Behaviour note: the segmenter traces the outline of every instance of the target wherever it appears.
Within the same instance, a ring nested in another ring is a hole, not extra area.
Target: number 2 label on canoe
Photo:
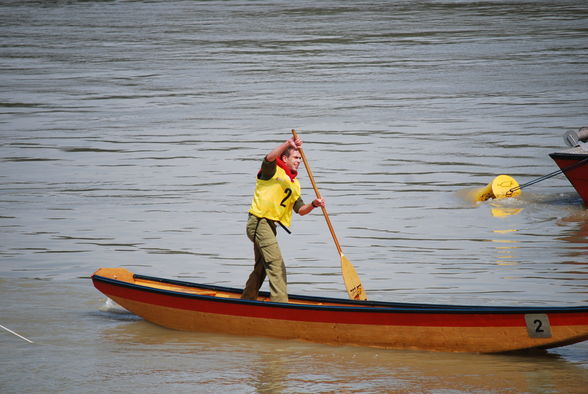
[[[529,337],[534,338],[549,338],[552,336],[551,331],[549,320],[547,314],[525,314],[525,320],[529,336]]]

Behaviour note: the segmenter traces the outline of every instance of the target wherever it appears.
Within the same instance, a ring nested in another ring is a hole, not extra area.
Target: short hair
[[[292,151],[300,151],[297,148],[290,146],[284,150],[281,155],[282,156],[284,156],[289,157],[292,153]]]

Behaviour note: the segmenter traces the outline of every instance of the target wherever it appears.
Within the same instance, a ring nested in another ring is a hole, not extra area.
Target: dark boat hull
[[[582,199],[585,205],[588,206],[588,152],[578,147],[559,152],[551,153],[550,156],[563,172]]]

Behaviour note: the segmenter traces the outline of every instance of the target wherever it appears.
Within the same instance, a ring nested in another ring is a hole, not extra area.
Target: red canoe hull
[[[298,339],[321,343],[366,346],[393,349],[412,349],[438,351],[495,353],[535,348],[550,348],[588,340],[588,307],[496,307],[394,303],[300,296],[291,295],[288,303],[271,303],[264,292],[257,301],[240,300],[240,290],[137,275],[120,268],[102,268],[92,276],[95,287],[124,308],[150,322],[169,328],[188,331],[204,331],[228,334],[262,336],[287,339]]]
[[[550,156],[564,173],[570,182],[582,199],[585,205],[588,206],[588,152],[583,150],[580,148],[574,148],[564,151],[550,154]]]

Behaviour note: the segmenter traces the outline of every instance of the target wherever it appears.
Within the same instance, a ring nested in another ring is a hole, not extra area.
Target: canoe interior
[[[289,294],[289,303],[276,303],[270,301],[269,292],[260,292],[256,301],[240,299],[242,289],[212,285],[134,274],[121,277],[119,269],[115,269],[115,275],[110,274],[103,268],[100,272],[93,275],[93,279],[106,281],[113,280],[126,283],[132,286],[140,287],[144,291],[159,291],[172,292],[175,296],[184,297],[194,296],[207,298],[211,297],[216,301],[225,301],[234,303],[253,304],[267,304],[273,307],[294,307],[298,305],[309,307],[335,307],[339,310],[347,309],[367,308],[371,311],[375,309],[398,310],[412,310],[420,312],[450,312],[465,313],[469,312],[476,313],[484,312],[489,313],[530,313],[552,311],[574,311],[578,310],[588,312],[588,307],[540,307],[526,306],[522,307],[510,306],[453,305],[445,304],[404,303],[397,302],[367,301]]]

